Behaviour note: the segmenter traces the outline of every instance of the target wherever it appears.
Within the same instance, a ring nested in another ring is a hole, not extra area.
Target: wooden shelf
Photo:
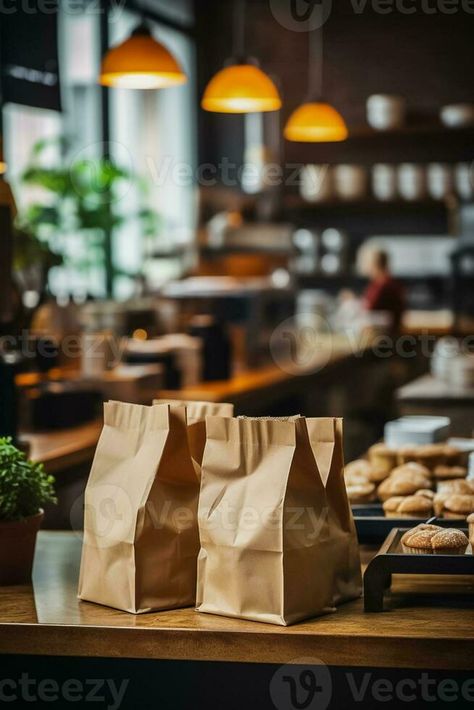
[[[365,236],[371,234],[419,235],[426,234],[431,236],[435,234],[443,235],[454,233],[453,212],[452,205],[444,201],[426,200],[415,202],[398,200],[389,202],[379,201],[369,197],[358,201],[335,201],[323,203],[309,203],[298,195],[287,195],[283,202],[281,218],[298,226],[320,228],[331,227],[343,229],[350,233]]]
[[[354,163],[368,165],[384,162],[398,164],[405,162],[430,163],[435,162],[446,162],[450,163],[469,162],[474,159],[474,127],[451,129],[438,124],[415,125],[391,131],[377,131],[367,126],[349,128],[349,136],[347,140],[339,143],[305,143],[285,142],[286,161],[306,164],[309,163]]]

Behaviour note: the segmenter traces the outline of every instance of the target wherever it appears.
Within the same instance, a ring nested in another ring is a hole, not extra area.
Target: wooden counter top
[[[228,380],[213,382],[205,382],[178,390],[150,390],[149,395],[149,405],[154,398],[200,400],[217,402],[221,401],[238,404],[256,396],[260,398],[265,395],[280,396],[282,391],[304,390],[308,385],[308,380],[319,375],[325,367],[337,364],[353,356],[357,357],[364,349],[358,350],[349,341],[333,338],[329,345],[318,352],[311,364],[296,375],[291,368],[282,368],[275,364],[247,370],[235,375]],[[101,420],[80,426],[57,431],[25,433],[21,436],[31,447],[30,455],[33,460],[44,462],[48,472],[55,474],[72,466],[91,462],[102,426]]]
[[[102,427],[102,419],[79,426],[57,431],[26,433],[20,437],[30,446],[29,456],[32,460],[44,463],[47,471],[53,474],[79,464],[86,463],[92,459]]]
[[[324,368],[347,360],[351,357],[360,357],[370,344],[368,340],[364,345],[355,344],[345,337],[339,336],[332,336],[325,341],[321,337],[321,345],[309,364],[298,368],[291,363],[286,367],[273,364],[262,367],[246,370],[233,376],[228,380],[209,382],[205,382],[178,390],[168,390],[160,393],[161,398],[176,398],[218,402],[223,401],[236,404],[250,395],[258,395],[273,388],[280,388],[286,385],[305,387],[309,379],[324,371]]]
[[[424,578],[420,581],[410,577],[394,583],[389,611],[381,614],[363,614],[362,599],[345,605],[334,614],[290,627],[281,627],[198,613],[192,608],[137,616],[77,600],[76,594],[81,542],[75,533],[41,532],[38,542],[33,586],[0,587],[0,653],[69,656],[258,662],[279,664],[307,656],[321,658],[327,665],[471,670],[474,666],[474,578]],[[418,595],[409,599],[404,591],[415,584]],[[374,551],[364,547],[363,556],[367,560]],[[453,593],[446,596],[446,584]]]

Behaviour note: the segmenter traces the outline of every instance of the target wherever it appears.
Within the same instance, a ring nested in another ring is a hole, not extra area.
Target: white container
[[[351,201],[361,199],[365,197],[367,193],[368,181],[367,171],[362,166],[356,165],[345,165],[341,164],[334,168],[334,181],[335,191],[338,198],[347,201]]]
[[[385,164],[375,164],[372,169],[372,190],[375,197],[379,200],[384,201],[388,201],[396,199],[397,195],[397,171],[395,165]]]
[[[304,166],[300,172],[300,194],[307,202],[322,202],[329,201],[333,196],[333,189],[332,172],[330,166],[326,164],[316,165],[310,164]]]
[[[367,101],[367,120],[370,126],[376,130],[391,130],[399,128],[404,125],[406,113],[406,102],[404,98],[399,96],[384,94],[377,94],[369,97]]]
[[[384,439],[387,446],[394,448],[405,445],[422,445],[435,443],[444,441],[448,438],[451,421],[448,417],[428,416],[405,416],[397,420],[389,422],[385,425],[384,432]]]
[[[459,341],[455,338],[450,336],[446,336],[440,338],[436,343],[431,361],[431,372],[434,377],[447,381],[450,376],[454,361],[460,356],[460,346]]]
[[[474,104],[466,103],[460,103],[458,104],[453,104],[442,107],[440,114],[441,121],[446,126],[452,128],[459,128],[474,125]]]
[[[454,177],[456,190],[459,197],[464,200],[472,200],[474,196],[474,165],[467,163],[460,163],[455,166],[455,173]]]
[[[438,163],[431,163],[427,169],[427,183],[429,196],[435,199],[444,199],[452,193],[454,189],[454,178],[452,169],[449,165]]]
[[[421,200],[426,197],[426,174],[423,166],[409,163],[402,163],[398,169],[398,189],[400,196],[404,199],[411,201]]]

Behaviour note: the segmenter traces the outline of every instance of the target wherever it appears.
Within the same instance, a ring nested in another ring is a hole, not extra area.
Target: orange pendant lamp
[[[122,43],[110,49],[103,58],[99,80],[100,85],[117,88],[146,89],[160,89],[182,84],[186,82],[187,78],[180,65],[165,46],[153,38],[151,31],[143,21],[132,33],[130,37]]]
[[[320,39],[316,47],[315,32],[309,32],[308,38],[309,46],[308,99],[291,114],[284,129],[284,135],[287,141],[304,142],[335,142],[345,140],[348,136],[348,130],[344,120],[337,110],[329,104],[320,99],[322,84],[322,63],[323,57],[322,24],[320,30]]]
[[[256,60],[244,56],[245,5],[244,0],[237,0],[234,5],[234,45],[233,58],[228,61],[226,66],[221,70],[209,81],[202,98],[201,105],[204,110],[213,112],[226,113],[246,113],[275,111],[280,109],[282,104],[278,90],[270,77],[260,69]]]

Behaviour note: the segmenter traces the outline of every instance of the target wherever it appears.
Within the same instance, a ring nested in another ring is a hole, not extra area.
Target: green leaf
[[[0,438],[0,520],[19,520],[29,516],[37,514],[43,505],[57,502],[54,489],[54,478],[46,473],[42,464],[37,463],[27,460],[26,455],[13,445],[10,438]]]

